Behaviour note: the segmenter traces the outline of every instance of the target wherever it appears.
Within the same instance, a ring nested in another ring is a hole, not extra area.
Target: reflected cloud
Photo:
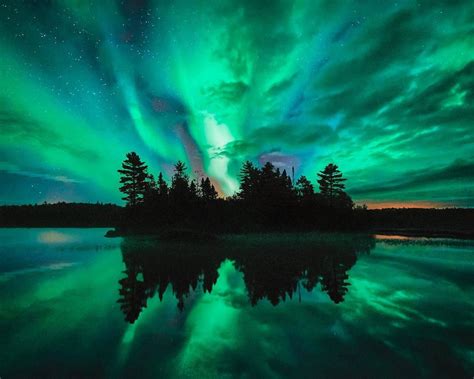
[[[0,273],[0,282],[4,282],[15,278],[18,276],[25,275],[33,273],[37,273],[44,272],[52,270],[61,270],[75,265],[75,263],[67,262],[59,262],[57,263],[49,264],[49,265],[17,270],[8,272]]]
[[[38,241],[42,243],[48,244],[52,244],[65,243],[74,241],[74,237],[72,235],[57,231],[53,230],[48,230],[50,231],[45,231],[38,234]]]

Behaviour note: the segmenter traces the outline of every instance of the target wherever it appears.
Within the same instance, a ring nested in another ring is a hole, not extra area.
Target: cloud
[[[256,1],[245,0],[215,3],[212,9],[214,16],[225,22],[219,24],[223,27],[217,32],[219,41],[214,51],[215,56],[225,62],[228,68],[234,77],[240,79],[249,79],[253,71],[257,69],[257,65],[265,66],[265,70],[275,66],[294,49],[298,39],[291,26],[292,16],[292,2],[279,0],[273,1],[268,0]]]
[[[401,120],[409,120],[412,118],[429,122],[437,121],[452,122],[458,123],[467,121],[471,122],[474,111],[474,61],[471,61],[459,70],[449,73],[445,73],[443,76],[433,75],[427,85],[417,92],[408,93],[396,106],[391,107],[384,117],[397,117]],[[456,115],[450,111],[455,110]]]
[[[295,80],[298,76],[298,73],[293,73],[288,77],[282,80],[276,82],[272,84],[268,90],[266,92],[266,96],[276,96],[282,93],[283,93],[291,87]]]
[[[296,150],[318,144],[326,145],[334,143],[338,140],[337,135],[332,128],[326,125],[315,125],[310,128],[299,128],[298,125],[283,124],[258,128],[254,130],[247,136],[243,139],[233,141],[221,147],[215,149],[216,156],[225,156],[233,158],[240,158],[244,156],[255,156],[270,150],[276,150],[284,148],[292,149]]]
[[[95,160],[100,157],[94,150],[81,146],[75,141],[66,141],[59,133],[47,128],[42,124],[28,117],[6,110],[0,111],[0,128],[2,135],[2,142],[9,140],[21,141],[22,145],[28,142],[41,148],[46,149],[52,148],[63,151],[73,156],[89,160]]]
[[[0,173],[2,174],[7,173],[12,174],[34,178],[38,178],[53,181],[64,183],[84,183],[84,181],[73,179],[63,175],[53,175],[46,173],[41,173],[22,170],[17,168],[13,168],[7,165],[8,169],[1,169],[3,162],[0,162]]]
[[[204,96],[208,98],[212,101],[219,103],[230,104],[234,104],[240,102],[248,91],[249,87],[245,82],[241,81],[225,82],[225,81],[216,85],[206,88],[202,90]]]
[[[447,166],[439,168],[432,168],[408,171],[398,178],[377,185],[373,184],[367,186],[351,188],[350,193],[355,196],[368,196],[376,194],[391,194],[399,192],[410,191],[426,187],[442,184],[448,190],[449,186],[448,182],[464,183],[468,191],[474,190],[472,183],[474,183],[474,161],[460,160],[456,160]]]

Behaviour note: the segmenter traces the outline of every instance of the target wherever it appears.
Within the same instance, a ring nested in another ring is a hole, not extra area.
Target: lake
[[[162,242],[145,238],[103,238],[107,229],[0,229],[0,377],[168,377],[172,378],[293,377],[297,378],[410,377],[434,377],[471,378],[474,374],[474,241],[337,234],[261,235],[230,236],[218,241],[202,243]]]

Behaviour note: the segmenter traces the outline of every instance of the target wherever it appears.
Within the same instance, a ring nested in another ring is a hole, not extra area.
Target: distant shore
[[[221,236],[225,236],[233,234],[287,234],[310,233],[322,233],[326,234],[329,232],[316,230],[310,231],[306,230],[302,231],[274,231],[270,230],[266,231],[231,233],[214,233],[192,230],[185,230],[173,229],[157,231],[144,230],[122,231],[111,229],[104,235],[109,238],[122,237],[139,237],[143,236],[152,237],[162,240],[169,241],[198,242],[206,242],[218,239]],[[393,236],[410,237],[452,239],[459,239],[474,240],[474,232],[462,231],[432,230],[410,229],[374,229],[366,231],[339,231],[334,233],[352,233],[372,235]]]
[[[226,214],[225,221],[213,221],[212,217],[203,218],[199,226],[191,223],[152,225],[148,228],[141,226],[126,225],[125,208],[112,204],[68,203],[51,204],[11,206],[0,206],[0,227],[33,228],[59,228],[63,227],[78,228],[108,228],[116,230],[110,232],[108,236],[141,235],[159,235],[164,232],[169,233],[178,230],[189,230],[196,234],[193,238],[200,238],[205,235],[243,234],[254,233],[291,233],[320,231],[325,232],[349,232],[373,234],[398,235],[411,237],[474,239],[474,208],[425,209],[405,208],[399,209],[391,208],[376,210],[356,210],[354,222],[352,227],[335,230],[326,228],[302,227],[297,224],[293,225],[289,222],[278,229],[255,223],[244,223],[232,219],[232,214]]]
[[[376,229],[371,231],[372,234],[392,236],[414,237],[437,238],[466,239],[470,239],[474,240],[474,232],[466,231],[455,231],[437,230],[403,229],[381,229]]]

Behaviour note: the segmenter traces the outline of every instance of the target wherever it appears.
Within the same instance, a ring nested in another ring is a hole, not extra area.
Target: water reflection
[[[177,301],[177,307],[182,311],[185,305],[185,300],[190,294],[198,289],[210,293],[218,278],[218,269],[225,260],[231,260],[235,268],[242,273],[249,301],[254,307],[261,300],[266,299],[275,306],[296,294],[301,298],[301,291],[311,292],[318,284],[334,303],[342,303],[350,285],[348,272],[355,264],[359,254],[368,254],[375,245],[375,240],[367,236],[348,235],[308,236],[295,240],[285,239],[285,236],[248,238],[244,236],[230,237],[223,241],[196,244],[172,243],[164,243],[156,240],[125,238],[121,246],[122,258],[125,266],[124,277],[118,281],[120,285],[118,302],[127,322],[134,323],[151,297],[158,296],[161,301],[166,290],[170,288]]]
[[[61,229],[57,231],[71,236],[73,242],[54,244],[39,242],[39,236],[45,229],[2,229],[0,233],[0,332],[4,348],[0,350],[0,376],[5,377],[135,377],[152,378],[215,377],[249,377],[346,378],[351,376],[377,378],[419,377],[468,378],[474,371],[473,349],[474,311],[474,243],[467,240],[398,240],[379,237],[374,248],[372,239],[338,235],[319,237],[298,235],[271,237],[241,236],[210,244],[165,244],[147,239],[104,239],[105,230]],[[119,305],[123,305],[130,323],[125,321]],[[128,301],[117,305],[118,297]],[[342,300],[336,305],[330,297]],[[123,296],[117,291],[123,287]]]

